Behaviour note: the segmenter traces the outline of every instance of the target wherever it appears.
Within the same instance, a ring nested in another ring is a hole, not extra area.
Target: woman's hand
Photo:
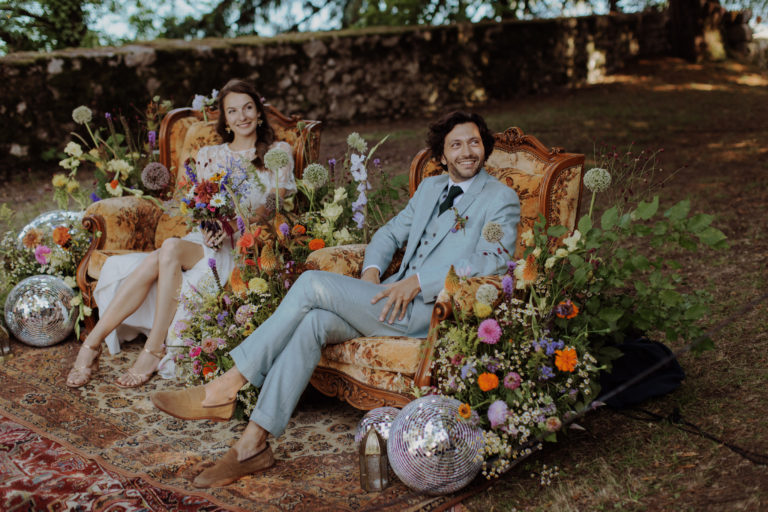
[[[201,224],[200,229],[203,236],[203,241],[206,246],[213,249],[217,249],[222,245],[225,235],[224,229],[222,227],[220,221],[216,220],[214,221],[206,222]]]

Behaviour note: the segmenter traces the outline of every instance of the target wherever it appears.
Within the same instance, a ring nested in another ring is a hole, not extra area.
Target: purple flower
[[[502,279],[502,287],[503,291],[507,296],[511,296],[514,291],[514,281],[511,275],[505,275]]]
[[[540,380],[547,380],[554,377],[554,374],[552,368],[548,366],[545,365],[541,367],[541,373]]]
[[[195,359],[192,363],[192,370],[195,375],[199,375],[202,369],[202,364],[200,360],[199,359]]]
[[[51,249],[45,245],[38,245],[34,252],[35,258],[39,264],[44,265],[48,262],[47,259],[47,255],[51,253]]]
[[[156,142],[156,138],[157,134],[155,130],[150,130],[147,135],[148,141],[150,148],[150,149],[154,149]]]
[[[517,262],[515,261],[509,260],[511,261],[507,261],[507,272],[511,275],[512,275],[517,265]]]
[[[499,368],[499,364],[498,360],[494,359],[492,359],[486,364],[486,368],[488,372],[490,372],[495,373]]]
[[[216,317],[217,322],[220,327],[224,327],[226,317],[228,316],[228,312],[224,311],[224,312],[219,313]]]
[[[462,367],[460,374],[462,379],[466,379],[468,376],[472,375],[476,375],[476,369],[472,366],[469,364],[467,364]]]
[[[246,226],[244,220],[239,216],[237,216],[236,220],[239,232],[242,236],[245,232]]]
[[[91,198],[92,202],[97,202],[101,200],[101,198],[94,192],[93,191],[90,195],[90,200]]]
[[[336,159],[334,158],[332,158],[328,160],[328,165],[332,167],[336,165]]]
[[[112,117],[110,113],[108,112],[107,111],[104,115],[106,120],[111,120]]]
[[[289,279],[285,279],[283,285],[284,283],[284,288],[287,290],[289,290],[291,286],[291,282]]]
[[[206,322],[211,321],[212,318],[211,315],[207,314],[203,314],[203,318]]]
[[[515,390],[519,387],[521,383],[521,379],[520,375],[516,372],[510,372],[503,378],[503,383],[505,387],[511,390]]]
[[[353,202],[351,206],[353,212],[359,212],[364,208],[367,203],[367,199],[366,195],[364,191],[360,191],[359,195],[355,202]]]
[[[381,161],[380,160],[379,158],[375,158],[373,161],[373,165],[377,167],[380,166]]]
[[[216,269],[216,262],[215,258],[209,258],[208,261],[208,266],[212,269]]]
[[[458,225],[450,229],[451,234],[452,233],[456,233],[457,232],[459,228],[458,229]]]
[[[487,319],[482,322],[478,328],[478,336],[482,342],[489,344],[496,344],[500,339],[502,332],[498,322],[494,319]]]
[[[221,296],[223,301],[227,306],[231,305],[232,302],[228,295],[225,294]]]
[[[189,162],[185,162],[184,167],[185,167],[185,171],[187,175],[193,184],[197,184],[197,178],[194,171],[193,170],[190,165]]]
[[[287,236],[290,232],[290,228],[287,223],[281,223],[279,227],[280,232],[285,236]]]
[[[355,221],[358,229],[362,229],[364,224],[365,218],[365,216],[361,213],[363,212],[358,211],[353,215],[352,220]]]
[[[490,422],[492,428],[495,428],[506,423],[508,412],[508,408],[506,403],[501,400],[497,400],[490,405],[487,415]]]

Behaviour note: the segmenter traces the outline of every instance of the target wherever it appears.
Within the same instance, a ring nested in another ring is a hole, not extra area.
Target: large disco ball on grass
[[[11,290],[6,299],[5,306],[5,318],[6,324],[13,335],[19,340],[29,345],[37,347],[45,347],[53,345],[63,340],[72,332],[77,314],[71,308],[70,303],[74,296],[74,291],[59,278],[48,275],[40,275],[26,278],[20,282]]]
[[[475,478],[482,466],[483,435],[480,427],[459,416],[460,401],[448,397],[431,395],[420,398],[406,405],[395,419],[391,427],[387,449],[389,462],[396,475],[408,486],[418,491],[434,495],[451,493],[464,487]]]

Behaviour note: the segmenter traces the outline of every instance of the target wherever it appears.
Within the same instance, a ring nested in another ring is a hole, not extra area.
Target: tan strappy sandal
[[[118,378],[115,382],[119,387],[126,388],[135,388],[141,386],[150,380],[151,377],[157,372],[158,366],[155,366],[155,368],[149,372],[141,374],[134,371],[133,367],[129,368],[124,375],[128,375],[134,381],[129,384],[122,384]],[[165,355],[165,348],[163,347],[162,351],[158,352],[152,351],[145,347],[144,347],[143,351],[158,359],[158,364]]]
[[[83,386],[89,382],[98,369],[102,348],[101,343],[96,349],[84,343],[80,348],[86,348],[96,355],[94,357],[89,366],[74,366],[67,377],[66,385],[71,388],[78,388]]]

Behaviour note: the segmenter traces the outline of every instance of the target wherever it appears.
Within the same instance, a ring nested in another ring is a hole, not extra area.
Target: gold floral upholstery
[[[134,252],[156,250],[167,238],[184,236],[190,231],[184,217],[168,215],[153,201],[132,196],[124,196],[95,202],[86,209],[82,224],[95,235],[91,245],[79,264],[76,277],[85,304],[95,309],[92,293],[97,283],[103,264],[110,255]],[[194,158],[200,148],[206,145],[221,143],[221,139],[215,130],[216,111],[208,113],[206,119],[201,112],[186,108],[170,111],[162,121],[159,132],[158,145],[160,152],[160,160],[177,179],[187,158]],[[292,144],[296,178],[300,178],[304,168],[309,162],[317,160],[319,153],[320,121],[302,120],[297,116],[287,117],[269,105],[265,105],[265,111],[278,139]],[[93,316],[86,319],[83,337],[87,334],[95,323]]]
[[[431,363],[436,341],[432,334],[426,339],[399,337],[363,337],[324,347],[319,364],[310,382],[323,393],[340,398],[361,409],[370,409],[387,405],[403,406],[412,399],[412,386],[425,386],[431,383]],[[519,236],[534,224],[540,214],[544,215],[550,225],[560,224],[572,229],[575,225],[580,201],[584,155],[566,153],[560,148],[548,149],[532,136],[526,136],[519,128],[512,128],[495,136],[495,147],[486,164],[488,172],[517,191],[521,204],[521,220],[518,229],[518,242],[514,252],[516,258],[521,258],[524,249]],[[351,245],[321,249],[310,254],[307,263],[308,268],[330,271],[358,277],[362,268],[365,245]],[[442,173],[443,169],[427,150],[423,150],[413,160],[410,171],[410,194],[414,193],[422,178]],[[459,307],[471,307],[477,288],[482,284],[491,284],[501,290],[501,276],[484,276],[468,279],[453,296]],[[435,326],[450,314],[450,303],[437,303],[433,312],[431,327]],[[400,263],[397,259],[386,273],[396,270]]]

